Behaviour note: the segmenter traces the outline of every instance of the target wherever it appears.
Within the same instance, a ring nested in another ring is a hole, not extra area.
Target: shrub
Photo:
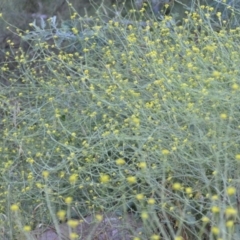
[[[102,214],[113,214],[123,218],[132,214],[137,222],[141,222],[141,227],[133,229],[131,235],[132,239],[215,239],[238,239],[238,223],[239,219],[237,205],[239,161],[239,72],[239,28],[228,31],[221,19],[222,29],[218,32],[214,32],[210,24],[206,25],[208,18],[208,9],[203,9],[199,12],[189,13],[182,26],[176,26],[170,16],[159,22],[147,22],[145,28],[133,23],[128,25],[115,21],[110,21],[103,26],[100,20],[92,27],[85,25],[84,32],[74,27],[66,31],[56,25],[53,18],[39,26],[33,24],[33,31],[24,33],[22,38],[29,41],[31,47],[27,53],[20,48],[12,60],[1,65],[2,76],[7,77],[10,84],[1,88],[1,157],[1,201],[0,210],[7,221],[1,223],[13,240],[20,231],[25,238],[30,238],[30,229],[36,228],[39,223],[53,223],[59,233],[59,220],[64,221],[63,214],[68,220],[72,218],[86,219],[86,216],[96,216],[97,221],[103,220]],[[9,70],[8,64],[15,61],[16,71]],[[74,14],[75,21],[81,21],[78,15]],[[201,31],[194,30],[195,26],[200,27]],[[6,51],[6,57],[11,54]]]

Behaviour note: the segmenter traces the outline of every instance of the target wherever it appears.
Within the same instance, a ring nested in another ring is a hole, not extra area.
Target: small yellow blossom
[[[172,187],[173,187],[174,190],[181,190],[182,187],[180,183],[176,182],[177,183],[174,183]]]
[[[236,188],[234,187],[228,187],[227,190],[227,194],[230,196],[235,194],[236,192]]]
[[[227,217],[233,216],[237,215],[237,210],[235,208],[231,207],[227,207],[225,211]]]
[[[43,171],[42,174],[42,175],[46,180],[49,176],[49,172],[47,171]]]
[[[221,76],[221,73],[217,71],[214,71],[213,74],[213,76],[217,78]]]
[[[27,225],[23,227],[23,230],[26,232],[30,232],[31,230],[31,226]]]
[[[217,12],[216,14],[218,18],[220,18],[222,14],[220,13],[222,12]]]
[[[214,226],[214,228],[213,226],[211,230],[214,235],[218,235],[220,231],[218,227]]]
[[[66,172],[62,171],[58,174],[59,176],[59,178],[64,178],[65,177],[65,173]]]
[[[240,154],[236,154],[235,157],[235,159],[240,161]]]
[[[232,220],[230,220],[226,222],[226,226],[229,228],[232,228],[234,225],[234,221]]]
[[[238,90],[239,89],[239,85],[235,83],[232,85],[232,89],[234,90]]]
[[[69,181],[71,184],[75,184],[78,178],[78,175],[77,174],[73,174],[69,177]]]
[[[144,195],[140,193],[141,194],[137,194],[136,197],[137,200],[141,200],[144,199]]]
[[[137,165],[142,169],[145,169],[147,166],[146,162],[141,162]]]
[[[169,150],[165,149],[163,149],[162,152],[163,155],[169,155],[170,154]]]
[[[213,195],[212,198],[212,200],[218,200],[218,195]]]
[[[26,161],[27,162],[31,164],[33,164],[35,162],[33,158],[27,158]]]
[[[150,238],[150,240],[160,240],[160,236],[156,234],[153,234]]]
[[[64,221],[66,216],[66,211],[63,210],[59,210],[57,213],[58,218],[62,221]]]
[[[99,214],[98,213],[95,217],[98,222],[101,222],[103,220],[103,216]]]
[[[191,187],[187,187],[185,190],[187,194],[192,194],[192,188]]]
[[[212,174],[212,175],[216,176],[214,175],[217,175],[218,172],[217,171],[213,171]]]
[[[220,210],[219,207],[215,206],[214,205],[211,209],[212,212],[215,213],[219,213]]]
[[[76,133],[74,132],[72,133],[71,134],[72,137],[76,137]]]
[[[136,117],[132,117],[132,122],[137,126],[139,126],[140,122],[140,119]]]
[[[149,216],[147,212],[145,211],[144,210],[141,214],[141,218],[144,219],[148,219]]]
[[[220,113],[220,118],[224,120],[227,119],[227,114],[223,113],[221,115]]]
[[[175,207],[171,206],[169,209],[171,212],[174,211]]]
[[[17,204],[13,204],[13,206],[12,204],[10,208],[11,210],[12,211],[16,212],[19,211],[19,206]]]
[[[181,236],[177,236],[173,239],[176,240],[183,240],[183,239]]]
[[[73,200],[73,198],[72,197],[69,197],[65,198],[65,203],[67,204],[71,204]]]
[[[72,32],[75,34],[78,34],[78,29],[76,28],[72,28]]]
[[[36,188],[40,188],[40,189],[44,187],[43,184],[39,183],[34,184],[38,187]]]
[[[128,178],[127,176],[127,181],[131,184],[136,183],[137,180],[135,176],[129,176]]]
[[[125,160],[122,158],[120,158],[116,160],[116,164],[119,165],[124,165],[125,164]]]
[[[207,223],[211,220],[207,217],[205,216],[201,218],[203,219],[201,220],[205,223]]]
[[[110,179],[109,175],[105,174],[102,174],[100,177],[100,182],[103,183],[107,183],[111,180]]]
[[[77,233],[73,232],[72,231],[69,235],[69,236],[71,240],[78,239],[79,237]]]
[[[153,198],[149,198],[148,200],[148,204],[152,205],[155,204],[155,199]]]
[[[70,219],[70,221],[69,219],[67,223],[68,225],[68,226],[72,228],[76,228],[79,224],[79,221],[74,219]]]

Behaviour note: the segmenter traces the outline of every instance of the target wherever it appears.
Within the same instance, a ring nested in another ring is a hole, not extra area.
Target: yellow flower
[[[213,74],[213,76],[217,78],[221,76],[221,73],[217,71],[214,71]]]
[[[139,126],[140,122],[140,119],[136,117],[132,117],[132,121],[135,125]]]
[[[76,228],[79,224],[79,221],[74,219],[70,219],[70,221],[69,219],[67,223],[68,225],[68,226],[72,228]]]
[[[59,176],[59,178],[64,178],[65,177],[65,173],[66,172],[62,171],[58,174]]]
[[[129,176],[128,178],[127,176],[127,181],[131,184],[136,183],[137,180],[135,176]]]
[[[213,226],[211,230],[214,235],[218,235],[219,233],[220,232],[218,227],[214,226],[214,228]]]
[[[73,174],[69,177],[69,181],[71,184],[75,184],[78,178],[78,175],[77,174]]]
[[[49,176],[49,172],[47,171],[43,171],[42,174],[42,175],[46,180]]]
[[[232,216],[238,215],[237,214],[237,210],[235,208],[231,207],[227,207],[225,211],[227,217]]]
[[[148,200],[148,204],[152,205],[155,204],[155,199],[153,198],[149,198]]]
[[[111,180],[110,179],[109,175],[105,174],[102,174],[100,177],[100,182],[103,183],[107,183]]]
[[[235,194],[236,192],[236,188],[234,187],[228,187],[227,190],[227,194],[230,196]]]
[[[227,114],[223,113],[221,115],[220,113],[220,118],[224,120],[228,119],[227,118]]]
[[[63,221],[65,220],[66,212],[67,211],[61,210],[57,212],[57,215],[60,220]]]
[[[171,206],[169,209],[171,212],[174,211],[175,207]]]
[[[235,159],[240,161],[240,154],[236,154],[235,157]]]
[[[116,164],[119,165],[124,165],[125,164],[125,160],[122,158],[120,158],[116,160]]]
[[[144,195],[142,194],[137,194],[136,197],[137,200],[142,200],[144,197]]]
[[[72,28],[72,32],[75,34],[78,34],[78,29],[76,28]]]
[[[30,232],[31,230],[31,226],[26,225],[26,226],[23,227],[23,230],[26,232]]]
[[[141,218],[144,219],[148,219],[149,216],[147,212],[145,211],[144,210],[141,214]]]
[[[217,171],[213,171],[212,174],[212,175],[216,176],[214,175],[217,175],[218,172]]]
[[[176,183],[173,184],[173,189],[176,190],[181,190],[182,187],[181,184],[176,182]]]
[[[163,155],[169,155],[170,154],[169,150],[165,149],[163,149],[162,152]]]
[[[201,220],[205,223],[207,223],[211,220],[207,217],[205,216],[201,218],[203,219]]]
[[[101,222],[103,220],[103,216],[99,214],[98,213],[95,217],[98,222]]]
[[[213,195],[212,198],[212,200],[218,200],[218,195]]]
[[[33,164],[35,162],[33,158],[28,158],[27,157],[26,162],[30,162],[28,163]]]
[[[215,213],[219,213],[220,210],[219,207],[215,206],[214,205],[211,209],[212,212]]]
[[[39,189],[43,188],[43,185],[40,183],[36,183],[35,185],[39,188],[41,188]]]
[[[72,133],[71,134],[72,137],[76,137],[76,133],[74,132]]]
[[[137,165],[142,169],[145,169],[147,166],[146,162],[141,162]]]
[[[71,240],[74,239],[78,239],[78,237],[79,237],[77,233],[73,232],[72,231],[69,235],[69,236]]]
[[[235,83],[232,85],[232,89],[234,90],[238,90],[239,89],[239,85]]]
[[[160,236],[159,235],[153,234],[150,238],[150,240],[160,240]]]
[[[222,12],[217,12],[217,14],[216,14],[218,18],[220,18],[222,14],[220,13]]]
[[[71,204],[73,200],[72,197],[68,197],[66,198],[65,199],[65,203],[67,204]]]
[[[182,240],[184,239],[180,236],[178,236],[173,239],[175,240]]]
[[[191,194],[192,192],[192,188],[191,187],[187,187],[185,190],[187,194]]]
[[[19,206],[16,204],[12,204],[14,205],[11,205],[10,209],[15,212],[19,211]]]
[[[226,222],[226,226],[229,228],[232,228],[234,225],[234,221],[230,220]]]

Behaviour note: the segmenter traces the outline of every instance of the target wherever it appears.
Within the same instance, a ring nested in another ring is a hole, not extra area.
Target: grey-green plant
[[[71,22],[64,26],[55,17],[31,24],[31,31],[20,32],[22,39],[31,45],[26,51],[20,47],[15,53],[11,48],[5,52],[6,60],[1,66],[1,77],[8,78],[9,85],[0,87],[0,113],[1,119],[0,150],[1,156],[0,197],[1,227],[10,239],[29,239],[35,231],[42,230],[45,225],[52,226],[60,236],[63,226],[67,227],[66,233],[76,230],[75,219],[80,226],[86,226],[88,219],[94,219],[91,226],[96,230],[96,224],[105,222],[105,216],[109,216],[108,226],[113,226],[130,216],[138,226],[129,224],[131,239],[184,239],[239,239],[239,211],[238,207],[240,158],[239,143],[239,95],[240,88],[239,75],[239,29],[228,30],[228,26],[219,19],[222,29],[215,33],[205,15],[210,13],[208,7],[187,14],[182,25],[173,24],[170,29],[168,23],[174,21],[169,15],[160,21],[148,21],[144,26],[134,22],[127,24],[121,16],[101,25],[97,18],[93,18],[95,24],[81,29],[75,23],[83,20],[73,13]],[[64,44],[64,40],[76,46],[80,42],[82,47],[71,52]],[[193,26],[199,26],[201,31],[192,32]],[[104,40],[104,44],[97,45],[98,37]],[[8,45],[14,48],[14,44],[10,41]],[[86,238],[91,238],[91,230]],[[14,62],[15,68],[9,67]]]

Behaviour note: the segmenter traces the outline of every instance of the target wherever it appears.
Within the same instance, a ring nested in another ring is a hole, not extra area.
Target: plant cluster
[[[86,216],[93,215],[96,222],[104,221],[105,214],[113,213],[123,219],[131,214],[138,223],[136,228],[132,228],[126,239],[167,239],[239,239],[239,212],[240,128],[240,117],[239,46],[240,28],[227,29],[227,23],[218,18],[221,30],[215,33],[208,21],[212,8],[203,5],[199,11],[188,13],[181,26],[174,25],[170,16],[159,22],[146,22],[146,27],[141,27],[138,23],[126,24],[116,21],[110,21],[104,25],[96,17],[94,26],[84,26],[85,31],[81,33],[77,27],[71,27],[71,33],[55,25],[56,19],[52,18],[38,26],[32,23],[33,32],[18,33],[30,46],[27,52],[20,48],[13,51],[15,43],[8,41],[11,48],[5,53],[6,61],[1,64],[1,78],[8,78],[8,85],[0,87],[1,144],[0,148],[1,158],[0,166],[1,172],[0,199],[1,225],[10,239],[31,239],[31,231],[41,224],[54,224],[58,234],[60,222],[68,221],[70,239],[88,239],[71,230],[76,228]],[[75,12],[71,20],[82,21],[81,17]]]

